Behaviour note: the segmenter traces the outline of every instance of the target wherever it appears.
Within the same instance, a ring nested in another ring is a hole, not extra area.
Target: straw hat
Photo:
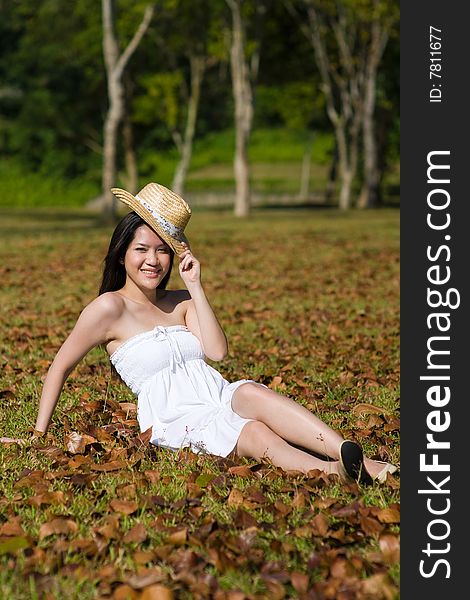
[[[112,193],[121,201],[127,205],[134,211],[179,255],[184,252],[183,241],[189,248],[189,243],[183,232],[191,216],[191,210],[188,204],[178,195],[164,186],[153,182],[148,184],[134,196],[130,193],[120,188],[111,188]]]

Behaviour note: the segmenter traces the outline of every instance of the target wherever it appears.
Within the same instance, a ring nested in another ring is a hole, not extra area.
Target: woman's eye
[[[165,254],[169,253],[169,249],[167,248],[159,248],[158,252],[159,251],[161,253],[165,253]]]

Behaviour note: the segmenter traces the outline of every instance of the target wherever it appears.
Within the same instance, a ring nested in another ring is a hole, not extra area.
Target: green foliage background
[[[96,0],[80,0],[70,3],[59,0],[13,0],[0,2],[0,206],[82,205],[100,193],[102,130],[108,103],[101,42],[101,3]],[[217,0],[198,0],[190,3],[176,0],[163,0],[158,3],[157,14],[128,66],[127,77],[131,97],[130,108],[141,183],[153,180],[170,185],[178,156],[170,133],[173,128],[183,130],[189,86],[189,53],[196,52],[207,54],[209,62],[203,84],[194,151],[187,188],[189,192],[205,189],[209,192],[233,189],[233,106],[229,58],[230,12],[225,2]],[[247,29],[247,54],[253,51],[253,40],[261,39],[260,65],[256,91],[255,121],[249,156],[255,167],[253,175],[254,191],[296,194],[299,188],[300,164],[307,143],[313,138],[311,190],[319,190],[324,184],[334,148],[334,136],[326,114],[321,86],[311,46],[281,2],[265,2],[261,20],[256,17],[259,4],[250,0],[243,3]],[[385,193],[398,184],[398,32],[393,31],[381,64],[378,85],[377,118],[381,156],[385,157]],[[116,4],[117,28],[122,51],[141,20],[146,1],[117,0]],[[264,177],[257,172],[256,164],[283,163],[282,176]],[[207,167],[224,164],[226,168],[212,174]],[[354,0],[361,11],[364,1]],[[120,173],[124,176],[124,165],[121,158]]]

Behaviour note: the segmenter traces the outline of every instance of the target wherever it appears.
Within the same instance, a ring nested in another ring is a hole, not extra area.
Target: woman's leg
[[[279,437],[287,441],[338,461],[341,443],[345,440],[341,436],[303,406],[291,399],[256,383],[246,383],[237,388],[232,397],[232,409],[242,417],[254,419],[263,423]],[[374,478],[384,469],[384,464],[365,457],[364,464],[368,472]],[[290,447],[293,451],[301,454],[292,454],[290,460],[298,460],[302,457],[310,456],[310,460],[329,465],[333,464],[315,458],[297,449]],[[328,470],[321,466],[313,466],[309,468]],[[283,455],[286,451],[283,446],[281,451]]]
[[[238,456],[252,457],[258,460],[265,458],[269,459],[274,465],[280,467],[285,470],[295,470],[300,471],[306,474],[313,469],[318,469],[330,474],[338,474],[339,465],[337,461],[324,461],[291,446],[264,423],[260,421],[250,421],[243,428],[237,441],[236,452]]]
[[[343,438],[303,406],[293,400],[256,383],[246,383],[238,388],[234,393],[232,399],[232,410],[244,418],[250,418],[264,423],[274,432],[283,439],[322,455],[330,457],[336,460],[339,458],[339,451]]]

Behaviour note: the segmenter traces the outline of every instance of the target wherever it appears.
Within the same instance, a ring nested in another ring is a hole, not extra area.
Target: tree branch
[[[149,26],[154,13],[155,5],[147,5],[143,18],[133,37],[124,51],[119,58],[113,73],[115,77],[120,78],[124,69],[132,55],[135,51]]]

